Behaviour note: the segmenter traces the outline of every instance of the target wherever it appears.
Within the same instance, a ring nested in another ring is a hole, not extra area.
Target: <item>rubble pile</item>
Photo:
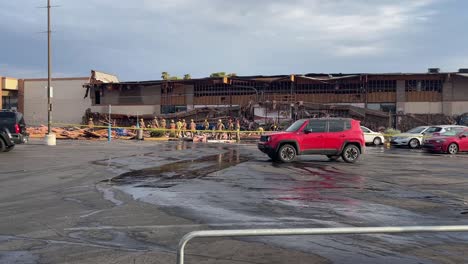
[[[95,139],[103,139],[108,137],[108,129],[95,129],[75,127],[54,127],[50,130],[55,134],[57,139],[74,139],[78,140]],[[38,127],[28,127],[27,132],[31,138],[43,138],[47,133],[47,126],[42,125]],[[111,138],[130,139],[135,137],[136,133],[129,131],[125,133],[125,135],[119,134],[118,131],[112,130],[111,134]]]

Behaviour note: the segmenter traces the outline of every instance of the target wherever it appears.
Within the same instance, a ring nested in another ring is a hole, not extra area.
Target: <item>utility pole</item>
[[[56,139],[55,134],[52,133],[51,126],[52,120],[51,113],[52,109],[51,96],[51,13],[50,15],[51,7],[50,0],[47,0],[47,40],[48,44],[47,46],[48,62],[48,70],[47,93],[47,104],[48,110],[47,108],[48,116],[47,114],[48,126],[48,133],[46,136],[46,144],[50,146],[55,145],[56,145]]]

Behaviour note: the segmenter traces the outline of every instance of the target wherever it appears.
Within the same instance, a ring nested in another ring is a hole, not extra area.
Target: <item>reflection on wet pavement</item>
[[[137,182],[142,182],[144,183],[136,186],[138,187],[145,187],[168,188],[176,185],[178,181],[183,180],[199,178],[207,176],[208,174],[222,170],[248,160],[248,158],[240,155],[236,150],[230,150],[225,153],[207,156],[191,160],[184,160],[149,168],[127,172],[111,179],[113,184],[129,184]]]
[[[461,219],[453,217],[453,208],[457,208],[456,213],[459,217],[467,214],[465,207],[459,208],[464,202],[445,195],[434,195],[431,191],[396,182],[403,167],[407,177],[427,172],[434,174],[431,168],[414,164],[425,164],[431,157],[422,152],[412,152],[408,155],[397,151],[388,151],[382,148],[369,148],[367,156],[360,164],[350,165],[343,162],[330,162],[322,157],[307,157],[291,164],[275,164],[256,152],[252,148],[210,146],[205,148],[188,143],[165,146],[160,150],[183,154],[161,156],[155,153],[141,158],[151,157],[156,165],[148,166],[151,162],[140,162],[137,166],[144,167],[124,172],[110,181],[112,186],[129,194],[136,200],[154,204],[172,214],[193,220],[197,223],[216,226],[246,227],[245,225],[268,227],[320,227],[459,224]],[[381,263],[433,263],[428,260],[402,253],[406,247],[422,248],[435,244],[466,241],[467,235],[451,234],[426,235],[412,236],[381,235],[277,238],[259,238],[247,239],[310,252],[316,252],[336,263]],[[109,166],[125,164],[124,159],[114,159]],[[410,155],[416,157],[409,167],[404,163]],[[438,205],[450,208],[437,211]],[[395,167],[391,160],[398,160],[399,164]],[[437,212],[423,211],[434,207]],[[385,163],[376,157],[385,156]]]

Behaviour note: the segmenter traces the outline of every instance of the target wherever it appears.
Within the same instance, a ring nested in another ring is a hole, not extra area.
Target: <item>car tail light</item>
[[[20,128],[18,124],[15,124],[15,133],[18,134],[20,133]]]

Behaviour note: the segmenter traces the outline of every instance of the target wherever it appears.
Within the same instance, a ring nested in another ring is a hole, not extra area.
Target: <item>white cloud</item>
[[[403,39],[424,31],[436,13],[434,5],[443,0],[347,0],[132,0],[95,0],[79,1],[53,0],[59,7],[53,9],[54,47],[58,50],[54,60],[62,58],[58,70],[75,72],[77,63],[87,71],[93,67],[118,73],[122,71],[154,77],[164,70],[186,72],[205,75],[222,67],[227,71],[255,70],[260,73],[265,69],[277,69],[274,63],[283,62],[288,71],[300,71],[293,66],[299,64],[305,68],[316,62],[321,66],[320,61],[341,60],[367,56],[390,56],[401,51]],[[46,36],[35,33],[45,30],[45,9],[36,9],[46,1],[38,0],[6,1],[0,10],[0,31],[22,36],[21,40],[35,38],[42,42]],[[41,53],[37,60],[44,58]],[[13,61],[6,61],[12,66]]]
[[[161,0],[157,1],[145,0],[144,4],[149,11],[159,15],[165,20],[176,25],[182,33],[192,29],[198,33],[211,34],[217,29],[222,32],[235,32],[240,35],[244,34],[256,36],[262,39],[288,37],[302,41],[308,40],[311,46],[329,45],[342,47],[338,54],[349,56],[355,53],[360,55],[368,53],[373,54],[386,51],[384,47],[370,48],[373,42],[401,34],[421,27],[434,12],[428,9],[436,0],[393,0],[371,1],[362,0],[352,1],[328,0],[303,0],[281,1],[277,0],[265,1],[235,1],[203,0],[199,1],[179,0]],[[346,47],[347,42],[353,42],[350,46]],[[316,44],[321,40],[323,44]]]

